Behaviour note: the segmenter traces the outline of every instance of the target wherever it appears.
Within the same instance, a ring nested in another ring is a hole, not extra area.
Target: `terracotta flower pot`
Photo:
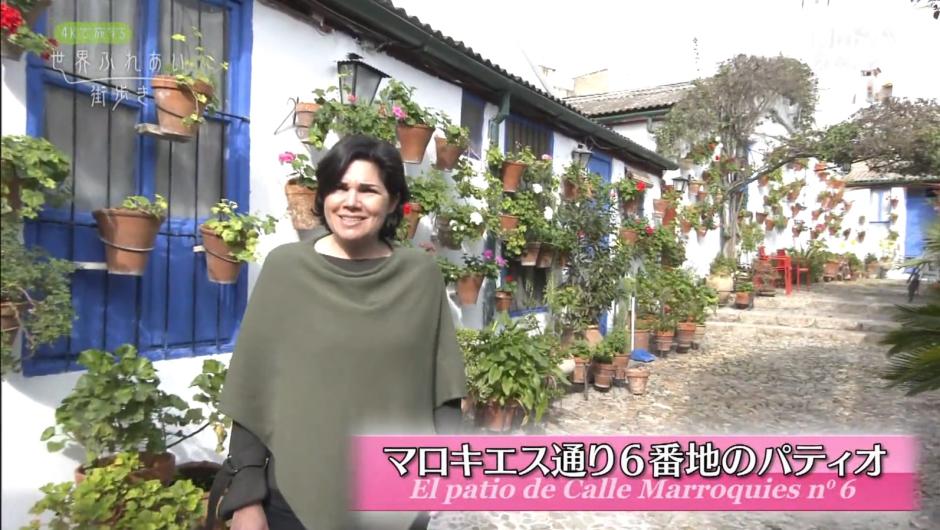
[[[599,362],[595,364],[594,379],[593,383],[596,389],[609,389],[611,386],[616,373],[616,367],[611,363],[601,363]]]
[[[500,214],[500,225],[503,231],[508,231],[515,230],[518,226],[520,221],[518,217],[513,215],[505,214]]]
[[[200,229],[206,256],[207,272],[210,282],[222,284],[233,284],[237,282],[243,264],[232,257],[228,246],[214,231],[201,224]]]
[[[437,229],[437,238],[440,243],[447,248],[453,250],[459,250],[461,247],[460,243],[455,240],[449,224],[450,220],[442,216],[438,216],[435,221]]]
[[[178,83],[174,76],[166,75],[159,75],[152,78],[153,97],[157,107],[157,115],[159,127],[163,131],[182,136],[194,136],[198,129],[199,123],[184,124],[185,119],[194,114],[201,117],[205,109],[205,104],[198,101],[196,93],[204,95],[210,100],[214,93],[213,86],[201,81],[196,81],[193,87]]]
[[[502,174],[503,190],[505,192],[513,192],[517,191],[522,179],[523,174],[528,166],[520,162],[504,161],[501,170]]]
[[[2,330],[5,340],[8,346],[14,342],[20,328],[22,319],[26,316],[26,312],[29,308],[29,304],[24,302],[18,303],[3,301],[0,305],[0,330]]]
[[[295,133],[298,138],[302,140],[309,138],[309,128],[313,121],[315,113],[320,109],[320,104],[309,102],[297,102],[295,105],[293,122],[295,129]]]
[[[456,291],[461,305],[472,305],[476,304],[480,289],[484,280],[483,276],[479,274],[472,274],[458,279],[456,285]]]
[[[627,368],[624,374],[629,385],[631,393],[635,395],[641,395],[645,394],[650,376],[650,372],[647,368],[635,367],[633,368]]]
[[[755,216],[756,222],[760,223],[764,223],[766,219],[768,214],[763,212],[759,212],[755,214]]]
[[[634,349],[639,349],[650,350],[650,331],[647,329],[639,329],[635,331],[634,340]]]
[[[818,220],[818,219],[822,213],[822,210],[814,210],[811,214],[812,221],[813,220]]]
[[[766,230],[770,230],[774,228],[776,222],[772,219],[765,219],[764,222]]]
[[[677,212],[675,207],[670,206],[666,208],[666,209],[662,219],[662,224],[667,225],[673,222],[677,216]]]
[[[703,324],[697,324],[692,344],[692,349],[699,349],[704,341],[705,334],[706,330],[706,326]]]
[[[511,306],[513,298],[513,293],[509,292],[501,291],[497,291],[495,295],[495,307],[496,311],[501,312],[508,312]]]
[[[620,232],[621,240],[626,244],[631,245],[636,243],[638,239],[638,234],[636,230],[627,228],[621,228]]]
[[[420,205],[416,203],[411,203],[411,208],[409,213],[402,215],[408,224],[408,239],[413,239],[415,235],[420,220],[422,216],[422,210]]]
[[[511,429],[513,421],[515,415],[516,407],[511,405],[503,406],[490,402],[483,406],[481,413],[482,426],[487,430],[495,432],[504,432]]]
[[[587,374],[588,360],[580,357],[574,357],[575,367],[571,375],[571,379],[572,383],[580,384],[585,383]]]
[[[827,168],[827,164],[823,162],[817,162],[814,167],[814,171],[818,173],[820,172],[824,172]]]
[[[835,279],[839,276],[839,272],[841,267],[841,263],[837,261],[827,261],[824,265],[824,269],[823,274],[824,278]]]
[[[751,299],[751,292],[735,292],[735,306],[740,309],[745,309],[750,307]]]
[[[144,481],[157,479],[165,486],[171,485],[176,474],[176,461],[174,453],[166,452],[157,454],[142,452],[139,453],[141,469],[130,474],[130,479]],[[83,465],[74,470],[74,482],[79,485],[85,478],[87,474],[87,467]],[[103,467],[110,464],[115,460],[113,455],[95,460],[94,467]]]
[[[828,176],[828,172],[822,171],[824,172],[818,172],[817,175],[819,179],[819,180],[823,182],[827,180]]]
[[[295,230],[310,230],[319,225],[319,221],[315,213],[315,208],[317,192],[305,186],[297,184],[295,179],[291,179],[285,185],[285,195],[287,199],[287,208]]]
[[[635,198],[620,202],[620,206],[624,217],[628,217],[632,216],[637,215],[639,208],[639,200]]]
[[[540,248],[536,265],[537,268],[550,268],[554,260],[556,251],[552,245],[543,243]]]
[[[435,129],[425,125],[410,126],[398,124],[396,128],[396,132],[400,145],[400,152],[403,162],[407,163],[418,164],[422,163],[426,150]]]
[[[663,199],[653,199],[654,214],[659,217],[663,218],[669,205],[669,202]]]
[[[148,213],[120,208],[94,210],[93,217],[95,218],[100,239],[104,245],[108,272],[112,274],[141,276],[145,271],[150,253],[153,249],[156,238],[163,219]]]
[[[567,200],[571,200],[576,198],[578,194],[578,188],[577,183],[567,178],[563,179],[562,186],[562,194],[563,198]]]
[[[461,155],[466,151],[467,147],[463,147],[455,145],[449,144],[445,138],[441,137],[435,137],[436,153],[435,168],[446,171],[453,169]]]
[[[692,222],[684,219],[680,221],[680,227],[681,231],[685,234],[687,234],[691,231],[692,227]]]
[[[671,350],[673,343],[674,335],[674,331],[657,331],[655,334],[655,338],[656,346],[657,350],[661,352],[667,352]]]
[[[676,336],[677,350],[679,352],[687,352],[691,347],[695,336],[696,324],[693,322],[680,322],[677,326],[677,332]]]
[[[541,245],[541,242],[528,242],[520,258],[521,265],[529,267],[536,265]]]
[[[789,191],[787,195],[787,200],[791,202],[796,200],[799,196],[800,191]]]
[[[585,340],[587,341],[589,345],[594,346],[601,343],[603,341],[603,337],[597,325],[593,325],[587,327],[584,333]]]

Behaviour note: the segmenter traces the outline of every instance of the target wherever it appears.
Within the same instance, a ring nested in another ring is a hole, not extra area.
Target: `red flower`
[[[4,2],[0,4],[0,29],[14,34],[24,22],[21,12],[15,6],[11,6]]]
[[[647,235],[651,235],[654,233],[654,229],[650,226],[645,227],[645,231]]]
[[[403,206],[403,211],[404,215],[410,215],[412,212],[413,208],[411,203],[405,203]]]
[[[45,51],[41,53],[41,57],[43,60],[47,60],[49,59],[51,55],[50,53],[51,52]]]
[[[59,43],[56,39],[52,38],[48,39],[48,43],[53,47],[58,49]]]
[[[715,157],[715,161],[719,161],[721,160],[721,156],[720,155],[716,155]]]
[[[510,282],[514,281],[513,277],[511,275],[507,275],[505,278],[505,282]]]
[[[644,191],[646,187],[645,183],[642,181],[638,181],[636,185],[637,190],[640,191]]]

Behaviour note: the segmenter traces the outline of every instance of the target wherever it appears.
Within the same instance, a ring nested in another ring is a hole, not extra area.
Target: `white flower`
[[[533,184],[532,189],[534,193],[538,194],[542,193],[543,189],[541,185],[537,183]]]
[[[470,180],[471,185],[478,189],[483,190],[488,189],[488,183],[485,177],[481,175],[474,175]]]
[[[482,215],[478,212],[477,213],[476,211],[471,213],[470,217],[470,221],[475,225],[479,225],[483,223],[483,219]]]
[[[546,206],[543,213],[544,217],[546,221],[551,221],[553,218],[553,213],[554,213],[551,207]]]
[[[449,224],[450,228],[455,229],[458,227],[458,222],[455,220],[450,220]]]

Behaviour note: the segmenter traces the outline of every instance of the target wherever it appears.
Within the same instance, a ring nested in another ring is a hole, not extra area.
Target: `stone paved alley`
[[[618,387],[605,394],[591,389],[588,402],[579,394],[570,394],[556,405],[546,431],[550,434],[583,433],[610,434],[696,434],[719,433],[789,434],[806,433],[851,434],[901,433],[918,435],[921,442],[921,512],[837,514],[815,513],[714,513],[677,512],[617,513],[535,512],[517,513],[475,513],[443,512],[436,515],[429,527],[434,530],[549,529],[847,529],[940,528],[940,394],[930,393],[908,398],[898,389],[887,389],[877,373],[888,365],[884,347],[877,344],[880,333],[891,327],[892,304],[906,301],[903,283],[882,280],[816,285],[811,292],[757,299],[755,310],[743,311],[723,307],[709,324],[706,350],[670,356],[653,363],[648,394],[634,397]]]

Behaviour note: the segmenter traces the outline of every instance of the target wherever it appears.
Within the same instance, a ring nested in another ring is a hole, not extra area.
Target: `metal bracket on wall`
[[[200,245],[194,245],[192,249],[194,253],[198,253],[205,252],[205,250],[204,246]]]
[[[93,262],[75,261],[72,262],[75,266],[77,270],[107,270],[107,262]]]

